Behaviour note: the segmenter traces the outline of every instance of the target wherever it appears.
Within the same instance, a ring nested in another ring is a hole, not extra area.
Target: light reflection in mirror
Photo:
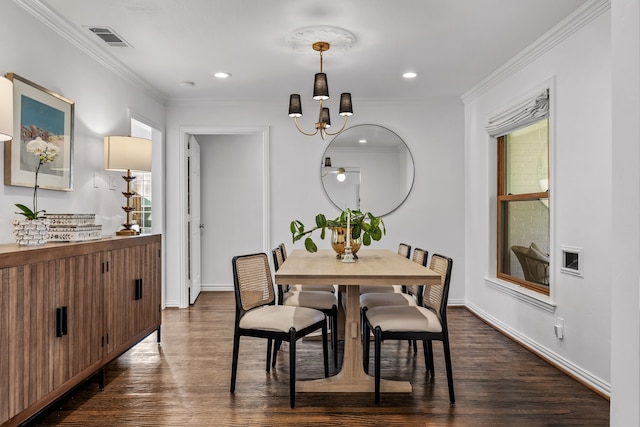
[[[414,177],[414,164],[412,156],[406,144],[397,134],[382,126],[366,124],[354,126],[347,129],[333,139],[326,149],[321,162],[321,177],[324,191],[333,204],[340,210],[348,208],[371,212],[377,216],[384,216],[394,211],[406,200],[412,188]],[[337,180],[339,176],[345,176],[343,181]],[[366,139],[366,143],[359,142]]]

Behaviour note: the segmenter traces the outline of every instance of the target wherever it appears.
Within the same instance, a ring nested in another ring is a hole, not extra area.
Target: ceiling
[[[294,30],[305,26],[327,25],[341,27],[353,33],[357,40],[352,48],[340,52],[328,51],[324,58],[324,70],[327,74],[333,103],[337,103],[339,92],[351,92],[357,110],[357,99],[418,99],[433,96],[460,96],[581,6],[587,0],[269,0],[15,0],[50,26],[114,69],[148,85],[149,89],[165,100],[176,99],[280,99],[287,105],[289,93],[301,93],[303,105],[311,98],[313,75],[319,68],[319,55],[309,47],[308,52],[297,52],[287,45],[284,38]],[[132,47],[110,47],[87,29],[102,26],[110,28]],[[225,70],[233,75],[227,79],[215,79],[211,73]],[[408,81],[400,77],[404,71],[416,71],[419,77]],[[185,81],[194,82],[193,86],[180,85]]]

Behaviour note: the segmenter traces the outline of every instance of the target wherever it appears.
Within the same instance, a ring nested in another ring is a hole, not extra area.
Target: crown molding
[[[111,55],[103,50],[84,33],[55,11],[46,4],[46,0],[14,0],[14,2],[82,51],[107,69],[143,90],[154,99],[164,105],[168,102],[168,97],[139,76]]]
[[[498,83],[504,80],[526,66],[587,25],[602,14],[610,9],[610,0],[590,0],[584,4],[546,33],[514,57],[485,78],[480,82],[461,96],[462,101],[466,104],[474,100]]]

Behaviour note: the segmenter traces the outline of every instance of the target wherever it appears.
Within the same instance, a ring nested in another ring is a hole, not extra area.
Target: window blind
[[[485,129],[490,135],[495,137],[504,135],[512,131],[530,124],[545,118],[549,116],[549,89],[545,90],[528,99],[489,119],[488,123]]]

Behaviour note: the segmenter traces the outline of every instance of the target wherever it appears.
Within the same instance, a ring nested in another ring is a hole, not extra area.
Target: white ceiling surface
[[[227,100],[240,99],[280,99],[287,105],[289,93],[301,93],[303,106],[310,100],[314,73],[319,70],[319,55],[310,48],[308,54],[296,52],[286,44],[285,37],[294,30],[305,26],[328,25],[344,28],[358,37],[355,45],[345,52],[326,52],[324,62],[334,109],[341,92],[352,92],[356,111],[358,98],[420,99],[429,96],[460,96],[569,15],[587,0],[269,0],[15,0],[30,7],[35,4],[40,11],[40,18],[52,24],[66,26],[81,45],[98,51],[117,69],[129,70],[159,92],[166,99],[194,98]],[[90,26],[108,26],[133,47],[127,48],[110,47],[86,29]],[[233,77],[224,80],[213,78],[212,72],[229,71]],[[420,75],[414,80],[405,80],[400,75],[406,71],[415,71]],[[194,87],[180,86],[181,81],[194,81]]]

